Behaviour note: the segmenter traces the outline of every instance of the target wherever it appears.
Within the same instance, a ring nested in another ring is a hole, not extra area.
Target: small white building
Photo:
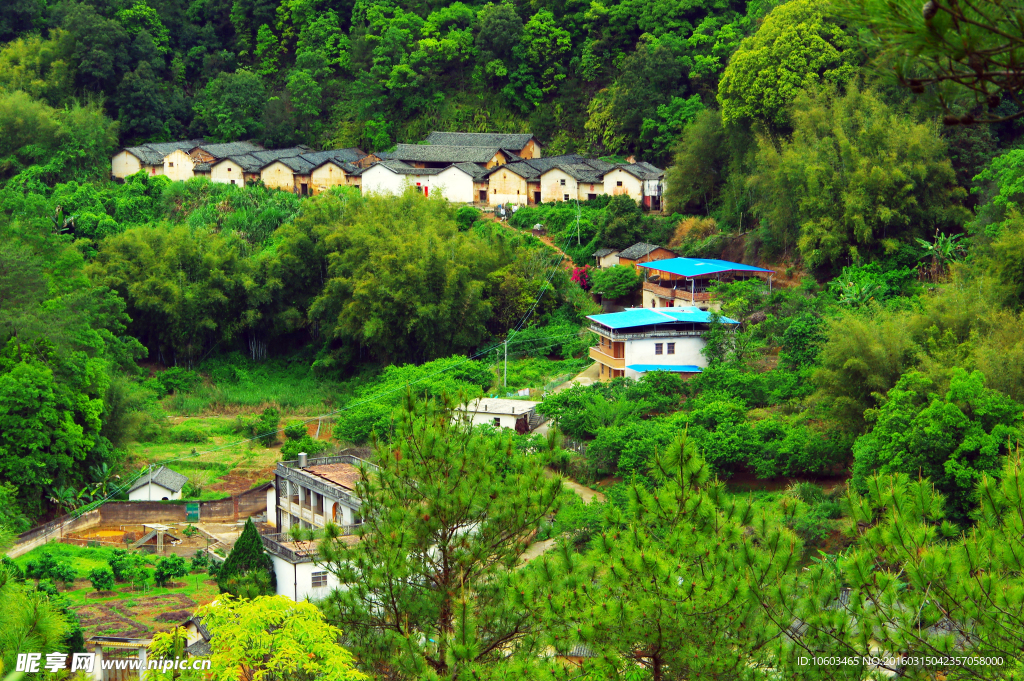
[[[472,163],[458,163],[445,168],[430,180],[430,184],[433,190],[441,193],[448,201],[456,203],[472,203],[480,197],[478,187],[486,171],[485,169]]]
[[[596,267],[599,269],[606,269],[619,264],[619,250],[610,248],[602,248],[597,250],[594,254],[596,261]]]
[[[155,469],[151,469],[138,478],[127,493],[130,501],[150,501],[173,500],[181,499],[183,487],[188,480],[186,476],[169,469],[164,466]]]
[[[295,526],[314,531],[323,528],[329,521],[339,526],[344,534],[342,541],[357,542],[354,529],[363,523],[360,513],[361,500],[355,496],[356,483],[360,480],[362,467],[376,469],[374,465],[350,455],[309,459],[303,452],[297,460],[278,463],[274,483],[268,491],[267,518],[277,528],[277,533],[261,535],[263,543],[272,560],[277,584],[277,593],[298,601],[323,599],[334,589],[342,586],[333,574],[317,563],[316,541],[295,541],[287,532]]]
[[[443,170],[436,168],[416,168],[402,161],[388,159],[374,164],[361,173],[361,185],[363,194],[373,194],[396,195],[402,194],[407,186],[413,186],[425,196],[429,196],[431,185],[434,179]]]
[[[486,424],[499,428],[509,428],[521,433],[529,432],[542,422],[542,417],[535,411],[540,402],[503,398],[489,398],[483,397],[472,401],[458,408],[457,413],[468,416],[474,426]]]
[[[599,366],[599,380],[607,380],[620,377],[636,378],[649,371],[665,371],[684,374],[700,373],[708,364],[701,351],[706,344],[703,335],[709,328],[710,313],[695,307],[674,307],[670,308],[633,308],[620,312],[587,316],[591,322],[590,329],[599,336],[599,345],[589,349],[589,355]],[[737,321],[721,316],[720,322],[737,326]]]

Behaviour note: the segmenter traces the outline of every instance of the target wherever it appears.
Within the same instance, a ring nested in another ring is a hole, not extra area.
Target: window
[[[236,183],[236,182],[233,178],[231,181],[232,186],[233,185],[237,184]]]
[[[663,353],[663,344],[661,343],[656,343],[655,346],[655,355],[662,355]]]
[[[569,198],[569,194],[564,194],[563,196],[563,200],[566,201],[568,201],[570,197]]]
[[[230,166],[226,168],[227,172],[231,172],[232,168]]]
[[[494,417],[493,420],[493,424],[496,428],[501,426],[499,417]]]
[[[617,181],[616,184],[616,186],[622,186],[622,181]]]
[[[174,167],[174,163],[172,162],[170,162],[168,163],[169,167],[173,168]]]
[[[312,588],[327,587],[327,571],[318,571],[312,573]]]
[[[675,353],[675,343],[667,343],[667,354],[670,355],[674,355]]]
[[[560,179],[560,184],[561,186],[565,186],[566,182],[564,178],[562,179]]]

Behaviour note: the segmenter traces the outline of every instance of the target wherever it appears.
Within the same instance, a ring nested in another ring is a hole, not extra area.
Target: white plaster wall
[[[605,193],[613,195],[627,194],[636,201],[640,203],[642,196],[642,185],[641,180],[621,169],[614,169],[603,176]],[[617,182],[622,182],[622,186],[618,186]]]
[[[474,187],[473,178],[461,169],[452,166],[433,177],[432,190],[441,192],[448,201],[459,203],[474,203]]]
[[[244,186],[245,182],[242,169],[236,162],[229,160],[224,160],[211,167],[210,180],[216,183],[235,184],[238,186]]]
[[[165,497],[169,500],[181,499],[182,494],[180,490],[177,492],[173,492],[161,486],[154,483],[147,483],[147,484],[135,490],[129,492],[129,500],[159,501],[164,499]]]
[[[619,264],[619,255],[617,252],[612,254],[599,258],[599,268],[609,268]]]
[[[704,339],[696,336],[686,336],[682,337],[667,337],[632,340],[626,341],[625,352],[625,365],[637,364],[695,365],[703,368],[707,366],[707,361],[700,351],[705,345]],[[675,342],[675,354],[671,355],[665,354],[669,342]],[[655,355],[655,343],[661,343],[663,347],[663,355]]]
[[[267,490],[267,523],[276,528],[276,491],[274,485],[271,485]]]
[[[111,169],[112,176],[122,179],[137,172],[141,169],[141,163],[138,158],[126,151],[121,151],[112,158]]]
[[[479,413],[474,412],[469,414],[473,425],[494,425],[494,418],[500,419],[499,427],[506,428],[514,428],[516,421],[521,415],[511,416],[513,415],[481,412]]]
[[[366,170],[362,175],[362,193],[367,194],[398,194],[403,192],[406,185],[407,176],[395,173],[381,165],[376,165]]]
[[[163,165],[164,167],[163,174],[175,181],[184,181],[194,177],[194,167],[195,163],[187,153],[181,150],[176,150],[165,156]]]
[[[333,589],[343,587],[332,573],[327,572],[327,585],[323,587],[312,588],[312,573],[326,570],[312,562],[293,564],[273,554],[269,554],[272,560],[276,577],[278,595],[282,595],[297,601],[309,600],[318,601],[328,596]]]

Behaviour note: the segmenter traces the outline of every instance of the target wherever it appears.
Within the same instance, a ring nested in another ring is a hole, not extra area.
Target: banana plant
[[[940,233],[937,229],[933,242],[918,238],[916,240],[923,249],[919,259],[931,258],[933,266],[933,276],[940,277],[945,275],[948,263],[962,259],[966,254],[966,248],[961,244],[957,243],[965,234],[948,235]]]

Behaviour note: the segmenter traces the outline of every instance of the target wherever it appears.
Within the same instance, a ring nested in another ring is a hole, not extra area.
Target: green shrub
[[[168,395],[191,391],[201,383],[201,376],[196,372],[179,367],[173,367],[158,373],[154,377],[144,382],[143,386],[153,391],[161,398]]]
[[[192,571],[195,572],[201,571],[210,567],[210,561],[208,553],[203,550],[199,550],[192,557],[190,566]]]
[[[455,221],[458,226],[460,231],[468,231],[472,226],[481,216],[481,211],[470,206],[463,206],[456,210],[454,217]]]
[[[305,422],[299,421],[291,421],[285,426],[284,431],[285,437],[289,440],[299,440],[307,435],[307,426]]]
[[[167,439],[173,443],[204,443],[208,441],[209,437],[206,431],[194,426],[186,425],[181,425],[170,428],[167,434]]]
[[[314,439],[305,434],[301,439],[295,440],[290,439],[282,445],[281,450],[282,460],[285,461],[295,459],[300,452],[305,452],[311,456],[315,456],[322,453],[328,449],[328,443],[324,441]]]
[[[249,519],[227,558],[217,571],[217,582],[221,592],[227,592],[237,596],[250,597],[257,595],[274,593],[276,587],[272,562],[264,549],[262,541],[251,519]]]
[[[157,564],[154,576],[155,583],[159,586],[165,586],[172,579],[185,576],[189,573],[189,568],[182,556],[174,555],[162,557]]]
[[[114,576],[113,571],[109,568],[100,567],[90,571],[89,575],[89,579],[95,591],[111,591],[114,586]]]

